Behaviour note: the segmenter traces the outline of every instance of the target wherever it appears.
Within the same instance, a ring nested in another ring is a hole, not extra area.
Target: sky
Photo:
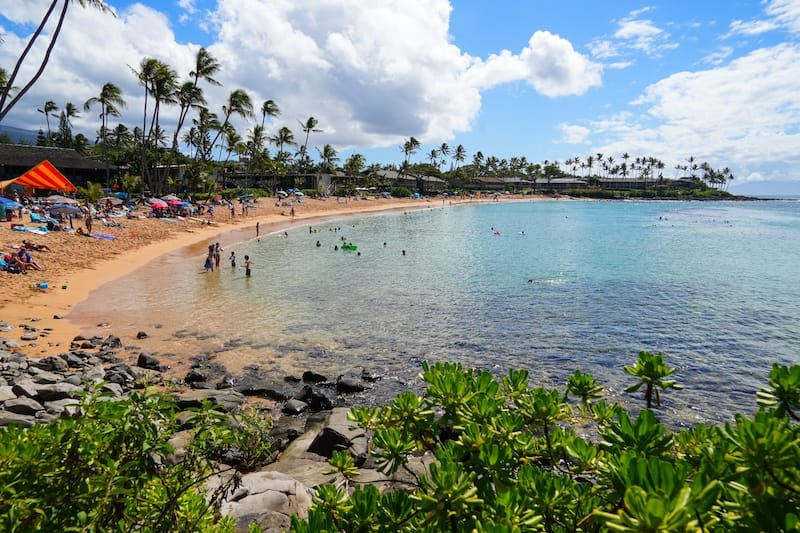
[[[220,62],[219,87],[201,84],[210,109],[219,115],[231,90],[245,89],[258,110],[264,100],[273,99],[282,113],[267,123],[267,136],[287,125],[302,142],[301,123],[313,116],[319,123],[309,139],[309,154],[329,143],[337,149],[342,164],[351,153],[364,154],[367,164],[401,163],[403,143],[412,136],[423,144],[411,162],[425,162],[432,148],[464,146],[469,163],[476,152],[499,158],[526,157],[530,162],[559,161],[577,157],[653,156],[665,161],[664,177],[676,177],[675,165],[686,165],[689,157],[717,168],[729,167],[735,176],[729,191],[800,192],[800,0],[653,1],[597,0],[204,0],[108,0],[116,17],[72,2],[48,66],[39,80],[2,123],[31,130],[47,129],[40,108],[50,99],[61,108],[69,101],[80,107],[109,81],[121,87],[127,105],[111,124],[142,125],[144,95],[134,73],[144,58],[156,58],[173,67],[183,81],[188,80],[198,48],[205,47]],[[51,0],[0,0],[0,65],[9,72],[47,9]],[[99,126],[98,107],[73,120],[73,127],[94,141]],[[20,74],[29,77],[38,65],[53,28],[49,25]],[[170,133],[179,113],[176,106],[162,110],[162,126]],[[233,121],[243,138],[261,119]]]

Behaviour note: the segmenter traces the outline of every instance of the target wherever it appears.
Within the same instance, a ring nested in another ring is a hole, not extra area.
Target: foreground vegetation
[[[699,426],[674,432],[667,430],[650,407],[659,405],[661,392],[680,389],[662,355],[641,352],[637,361],[624,369],[636,380],[627,391],[642,393],[647,406],[634,416],[602,398],[602,388],[592,376],[576,370],[562,391],[529,386],[526,371],[512,370],[502,380],[485,371],[472,371],[450,363],[423,364],[424,394],[403,393],[386,406],[351,410],[352,420],[373,432],[375,463],[383,473],[406,472],[407,489],[381,494],[373,485],[360,485],[353,459],[343,451],[330,460],[339,482],[318,487],[308,519],[292,519],[292,532],[345,531],[637,531],[796,531],[800,526],[798,506],[800,495],[800,435],[797,424],[800,407],[800,366],[773,365],[768,385],[757,393],[758,412],[751,416],[740,415],[723,427]],[[168,439],[177,428],[174,405],[165,397],[138,393],[124,401],[100,401],[92,395],[83,400],[84,415],[29,429],[9,428],[0,433],[0,522],[6,531],[230,531],[233,525],[215,512],[221,493],[206,494],[201,489],[222,449],[255,450],[247,464],[255,465],[268,454],[261,427],[251,418],[237,421],[235,427],[208,408],[198,411],[193,424],[196,437],[181,462],[173,465]],[[413,468],[416,460],[426,453],[429,469]]]

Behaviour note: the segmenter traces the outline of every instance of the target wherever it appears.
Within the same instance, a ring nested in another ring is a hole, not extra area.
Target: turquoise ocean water
[[[685,390],[664,393],[664,409],[680,422],[721,421],[755,409],[755,391],[766,384],[771,363],[800,364],[800,201],[719,202],[598,202],[546,201],[456,206],[377,215],[288,229],[288,238],[280,234],[227,238],[220,272],[202,274],[203,245],[165,256],[127,278],[98,290],[68,317],[89,324],[106,321],[118,330],[146,330],[151,336],[133,346],[183,362],[200,353],[236,372],[246,367],[274,380],[311,368],[334,376],[361,367],[384,376],[382,384],[364,398],[365,402],[386,400],[398,392],[421,387],[417,376],[422,361],[449,360],[503,374],[510,368],[526,368],[534,383],[560,388],[576,368],[595,375],[613,400],[638,406],[642,400],[621,391],[634,380],[622,370],[643,350],[662,351]],[[232,269],[226,259],[231,251],[253,259],[253,277],[245,278],[243,268]],[[333,250],[343,238],[358,245],[360,253]]]

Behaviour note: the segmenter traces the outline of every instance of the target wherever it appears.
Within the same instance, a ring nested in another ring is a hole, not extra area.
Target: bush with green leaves
[[[22,531],[232,531],[232,522],[219,516],[218,506],[224,493],[238,483],[239,475],[232,475],[210,495],[204,488],[206,481],[221,468],[214,460],[233,447],[242,449],[255,443],[247,458],[252,463],[263,462],[269,452],[255,427],[260,425],[253,416],[238,419],[234,427],[227,416],[214,410],[209,403],[196,411],[192,421],[193,438],[186,448],[182,461],[176,464],[168,459],[174,452],[168,440],[178,429],[175,402],[167,396],[134,392],[125,400],[112,399],[93,391],[81,400],[81,415],[27,428],[10,426],[0,431],[0,528],[7,532]]]
[[[702,424],[671,433],[651,409],[644,409],[634,419],[618,405],[599,400],[583,411],[594,418],[598,438],[580,437],[569,426],[571,409],[565,392],[529,386],[527,372],[514,370],[500,380],[485,371],[467,369],[452,363],[423,364],[421,376],[427,386],[424,394],[403,393],[387,406],[352,409],[350,418],[373,435],[373,456],[378,469],[386,475],[402,472],[409,489],[381,493],[372,485],[361,486],[351,457],[336,453],[330,464],[338,482],[319,487],[307,519],[292,518],[292,531],[303,533],[323,531],[400,532],[432,531],[469,532],[542,531],[547,532],[798,531],[800,498],[800,433],[791,418],[800,385],[793,377],[800,367],[773,369],[770,386],[758,394],[763,408],[752,417],[739,416],[721,428]],[[579,377],[581,391],[596,392],[589,378]],[[427,468],[419,468],[419,456],[432,457]],[[659,366],[656,373],[663,379],[664,369]]]

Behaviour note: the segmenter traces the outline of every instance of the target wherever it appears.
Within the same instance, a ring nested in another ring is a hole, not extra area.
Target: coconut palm
[[[307,148],[309,137],[311,132],[322,132],[322,130],[316,128],[318,121],[312,116],[307,119],[305,123],[300,122],[301,127],[305,134],[305,139],[303,144],[300,149],[301,162],[305,162],[304,161],[306,157]]]
[[[269,99],[264,101],[261,107],[261,112],[262,116],[261,125],[262,131],[265,132],[265,121],[267,116],[274,118],[280,116],[280,110],[277,104],[273,100]]]
[[[220,63],[210,54],[206,48],[202,47],[198,51],[195,57],[195,67],[190,73],[191,81],[187,82],[180,87],[176,96],[180,106],[179,116],[173,136],[172,147],[172,154],[177,153],[179,136],[188,114],[189,110],[206,104],[202,90],[198,85],[200,80],[205,81],[211,85],[218,86],[222,85],[213,76],[220,70]]]
[[[430,162],[432,166],[436,165],[439,160],[440,152],[438,149],[434,148],[428,153],[427,157]]]
[[[71,102],[66,102],[64,109],[64,113],[66,117],[67,125],[71,130],[72,126],[71,119],[79,117],[79,109]]]
[[[294,136],[292,132],[289,128],[284,126],[279,129],[276,135],[270,138],[270,142],[274,144],[278,147],[278,151],[277,158],[280,160],[285,160],[286,156],[286,152],[284,150],[284,146],[290,146],[295,145]]]
[[[52,144],[52,134],[49,121],[50,116],[55,116],[53,113],[58,110],[58,107],[54,101],[48,99],[45,103],[41,109],[36,110],[44,115],[46,120],[47,134],[47,144],[50,145]]]
[[[82,7],[88,6],[113,15],[112,9],[101,0],[51,0],[50,4],[41,21],[17,60],[11,73],[7,78],[0,91],[0,123],[14,106],[40,78],[49,60],[58,38],[69,7],[76,2]],[[14,89],[14,83],[29,53],[33,49],[36,42],[43,32],[59,3],[62,3],[57,22],[50,35],[50,40],[47,46],[40,64],[33,75],[16,93],[12,99],[8,101],[10,94]]]
[[[251,118],[254,114],[252,101],[249,95],[242,89],[236,89],[230,93],[227,101],[223,108],[224,118],[221,125],[212,141],[208,152],[206,158],[211,155],[211,152],[225,129],[229,124],[232,116],[237,115],[243,118]]]
[[[106,184],[110,183],[110,169],[108,159],[108,147],[106,141],[108,118],[110,116],[119,116],[119,112],[118,108],[122,108],[126,106],[122,91],[118,86],[110,82],[106,82],[103,86],[99,95],[88,99],[84,104],[84,111],[89,111],[93,105],[100,104],[101,108],[100,117],[101,121],[100,136],[103,148],[103,154],[106,167]]]
[[[441,161],[439,165],[440,169],[445,163],[445,158],[447,158],[450,154],[450,149],[449,145],[445,142],[444,142],[440,145],[439,150],[439,152],[441,157]]]
[[[460,167],[460,163],[463,163],[466,159],[466,149],[460,143],[456,148],[454,153],[453,158],[456,162],[456,168]]]
[[[329,144],[325,144],[322,150],[317,149],[318,152],[322,161],[322,166],[327,172],[332,173],[335,169],[335,164],[339,159],[336,151],[334,147]]]

